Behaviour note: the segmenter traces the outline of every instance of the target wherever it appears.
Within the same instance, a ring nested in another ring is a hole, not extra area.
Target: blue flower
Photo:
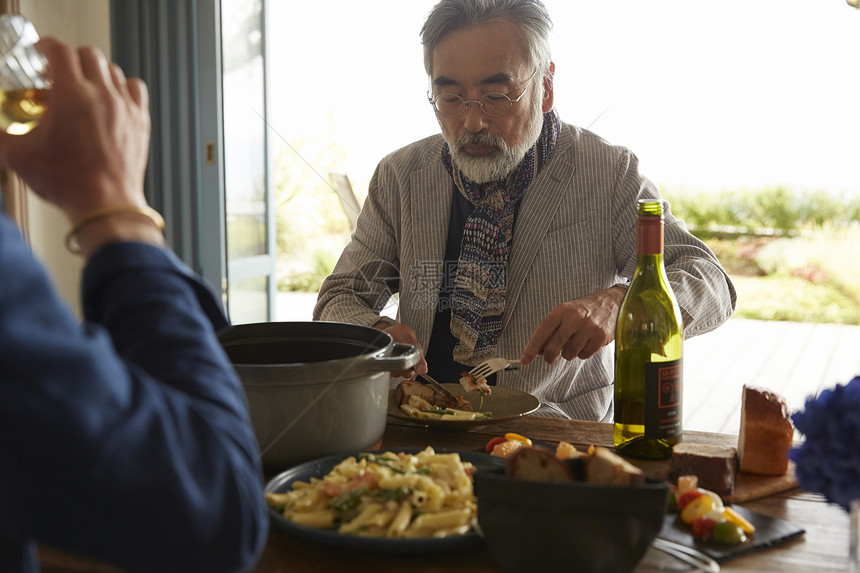
[[[851,500],[860,499],[860,376],[856,376],[845,385],[837,384],[834,388],[825,390],[806,400],[805,409],[792,415],[795,426],[805,437],[805,442],[790,452],[790,458],[796,463],[796,472],[799,485],[807,491],[822,494],[831,502],[839,505],[848,511]]]

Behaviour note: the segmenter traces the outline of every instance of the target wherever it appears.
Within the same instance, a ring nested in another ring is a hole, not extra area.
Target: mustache
[[[481,132],[477,133],[466,133],[461,135],[456,138],[456,144],[459,149],[466,145],[491,145],[501,150],[505,150],[507,146],[503,138],[499,135],[490,134],[485,132]]]

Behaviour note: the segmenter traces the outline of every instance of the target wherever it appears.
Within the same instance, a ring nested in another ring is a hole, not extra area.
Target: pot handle
[[[369,370],[380,371],[397,371],[406,370],[412,367],[420,360],[421,352],[419,346],[403,343],[394,342],[393,347],[393,352],[391,356],[377,357],[373,358],[367,365]]]

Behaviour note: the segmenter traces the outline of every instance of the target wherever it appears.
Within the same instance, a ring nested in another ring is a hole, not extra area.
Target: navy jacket
[[[132,571],[229,571],[249,569],[257,561],[268,529],[258,451],[240,382],[216,339],[216,330],[228,325],[213,295],[170,251],[135,243],[110,243],[93,256],[84,270],[82,291],[85,322],[81,325],[54,291],[43,268],[35,261],[11,220],[0,214],[0,571],[37,571],[36,542],[92,557]]]

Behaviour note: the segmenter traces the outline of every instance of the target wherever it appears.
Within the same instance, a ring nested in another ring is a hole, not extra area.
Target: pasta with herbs
[[[371,537],[402,538],[438,538],[465,534],[471,529],[476,513],[476,499],[473,492],[473,464],[461,461],[458,453],[438,454],[430,447],[416,454],[387,452],[383,453],[369,452],[346,458],[322,478],[311,478],[310,482],[295,481],[288,493],[266,493],[267,504],[295,523],[313,528],[334,529],[343,534]]]

